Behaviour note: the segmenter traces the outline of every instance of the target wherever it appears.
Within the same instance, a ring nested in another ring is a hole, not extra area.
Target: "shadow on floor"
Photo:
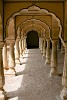
[[[17,66],[17,76],[14,77],[10,79],[10,81],[8,83],[10,82],[9,87],[10,88],[9,91],[7,89],[6,94],[9,99],[7,100],[56,100],[56,96],[59,95],[59,94],[62,89],[61,81],[61,77],[57,76],[51,78],[49,77],[50,69],[50,65],[45,65],[45,59],[42,59],[42,57],[40,53],[39,49],[34,49],[32,50],[33,49],[29,50],[27,54],[28,54],[28,57],[26,57],[26,53],[24,59],[24,60],[21,57],[21,62],[23,60],[23,63],[22,65]],[[61,65],[62,61],[61,62],[59,60],[60,64],[58,67],[60,72],[62,69],[63,64],[62,63]],[[58,58],[62,59],[61,60],[63,60],[61,56],[64,56],[62,55],[58,55]],[[25,60],[26,58],[26,63],[24,62]],[[16,89],[13,89],[14,88]]]

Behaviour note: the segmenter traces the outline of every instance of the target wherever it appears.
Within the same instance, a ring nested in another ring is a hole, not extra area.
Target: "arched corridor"
[[[62,85],[59,83],[61,83],[61,79],[62,77],[60,75],[55,77],[50,78],[49,71],[50,73],[50,65],[44,65],[45,62],[43,58],[42,60],[42,56],[39,49],[28,49],[25,53],[23,57],[20,58],[20,59],[22,63],[22,65],[17,64],[16,67],[15,66],[17,76],[11,77],[7,76],[9,77],[6,77],[6,83],[4,87],[5,91],[6,89],[6,94],[9,99],[7,100],[42,100],[40,99],[44,100],[46,97],[46,100],[58,100],[56,99],[60,92],[62,88]],[[59,67],[58,69],[60,73],[62,73],[63,63],[64,54],[60,54],[60,56],[59,57],[59,52],[58,51],[59,61]],[[24,60],[23,58],[24,56]]]
[[[0,0],[0,100],[67,100],[67,0]]]
[[[38,33],[35,31],[31,31],[27,33],[27,47],[28,49],[33,48],[39,48],[39,40]]]

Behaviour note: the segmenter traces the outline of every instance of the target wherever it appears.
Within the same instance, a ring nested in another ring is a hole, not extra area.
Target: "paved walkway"
[[[60,91],[62,90],[61,79],[63,77],[59,76],[61,75],[53,77],[49,77],[50,69],[50,65],[45,65],[45,59],[42,59],[42,56],[39,49],[31,49],[29,50],[25,53],[24,58],[22,56],[20,59],[22,63],[22,65],[17,64],[15,68],[17,73],[17,76],[11,77],[6,77],[5,80],[6,84],[5,84],[4,88],[6,92],[6,94],[8,98],[8,100],[56,100],[56,96],[60,95]],[[59,62],[58,68],[60,73],[62,73],[63,63],[63,54],[57,53],[59,54],[58,59],[59,57],[59,61],[58,64]]]

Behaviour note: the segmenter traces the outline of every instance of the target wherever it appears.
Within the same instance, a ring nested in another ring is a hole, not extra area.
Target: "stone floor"
[[[8,98],[8,100],[56,100],[56,96],[60,95],[60,91],[62,90],[62,86],[61,82],[62,76],[61,77],[63,66],[63,61],[64,55],[62,54],[58,51],[58,58],[59,60],[58,65],[59,63],[58,68],[58,72],[60,73],[59,76],[52,77],[51,78],[49,74],[50,72],[50,65],[45,65],[45,59],[42,59],[42,56],[39,49],[31,49],[27,50],[27,51],[23,57],[21,56],[20,60],[21,60],[22,65],[19,65],[17,62],[15,69],[16,69],[16,73],[17,75],[12,77],[6,76],[5,79],[5,83],[4,88],[6,92],[6,94]]]

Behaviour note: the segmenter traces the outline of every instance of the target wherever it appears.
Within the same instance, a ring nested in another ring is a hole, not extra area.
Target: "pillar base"
[[[19,59],[15,59],[15,63],[18,64],[20,64],[20,60]]]
[[[22,57],[22,53],[20,53],[20,57]]]
[[[42,58],[45,59],[46,55],[47,54],[43,54]]]
[[[7,76],[16,76],[16,72],[15,69],[10,69],[8,70],[4,73],[6,77]]]
[[[63,100],[59,97],[61,96],[56,96],[56,99],[59,100]]]
[[[4,69],[4,75],[6,75],[6,74],[9,69],[8,70]]]
[[[67,100],[67,88],[63,88],[63,90],[61,92],[60,96],[61,100]]]
[[[15,63],[18,64],[22,65],[21,61],[18,59],[17,60],[16,58]],[[21,57],[23,57],[22,55]]]
[[[45,63],[45,65],[49,65],[51,63],[50,60],[46,60]]]
[[[45,59],[45,56],[43,54],[42,59]]]
[[[40,52],[42,50],[40,46]]]
[[[26,51],[24,52],[27,52],[28,51],[26,47]]]
[[[5,71],[9,69],[9,67],[4,67],[4,69]]]
[[[25,49],[23,52],[23,56],[25,53]]]
[[[6,99],[5,92],[1,90],[0,91],[0,100],[5,100]]]
[[[43,54],[43,51],[41,49],[41,54]]]
[[[51,68],[50,75],[51,76],[58,75],[58,73],[57,69],[53,68]]]

